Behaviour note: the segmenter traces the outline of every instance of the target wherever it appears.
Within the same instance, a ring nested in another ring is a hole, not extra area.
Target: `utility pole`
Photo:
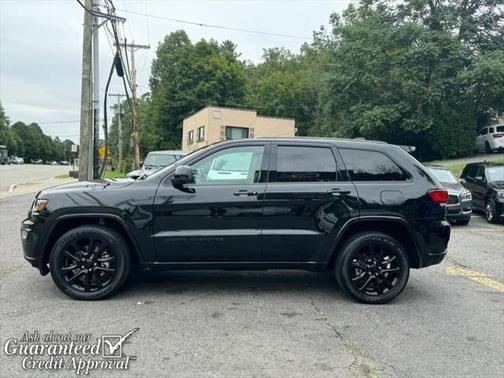
[[[132,119],[133,133],[135,169],[140,169],[140,158],[139,135],[139,123],[137,105],[137,98],[136,91],[137,87],[136,80],[135,51],[139,49],[150,49],[150,46],[146,45],[126,44],[123,45],[127,48],[130,48],[131,71],[130,75],[131,79],[132,105],[131,103],[132,113]]]
[[[92,175],[93,179],[98,179],[98,176],[100,168],[98,153],[99,129],[100,87],[99,89],[99,30],[100,24],[98,16],[94,13],[93,18],[93,39],[92,43],[93,49],[93,120],[93,143],[90,145],[91,149],[90,154],[91,157],[90,164],[93,168]],[[95,12],[99,11],[99,0],[93,0],[93,11]]]
[[[109,96],[118,98],[117,99],[118,112],[116,114],[118,118],[118,136],[119,142],[118,140],[119,160],[119,171],[122,172],[123,152],[123,138],[122,121],[122,117],[121,102],[119,98],[127,96],[124,94],[109,94]]]
[[[92,108],[91,104],[92,96],[92,68],[91,64],[92,50],[92,18],[90,13],[85,10],[84,15],[83,50],[82,73],[81,96],[81,109],[80,132],[79,165],[79,181],[88,181],[93,179],[92,165],[89,164],[89,160],[93,158],[91,153],[93,133],[92,132]],[[85,4],[86,8],[91,9],[92,5],[92,0],[85,0]]]
[[[97,144],[99,136],[99,70],[98,59],[99,55],[98,34],[99,27],[105,23],[99,23],[99,19],[101,18],[115,22],[126,22],[125,18],[106,13],[100,12],[99,7],[100,3],[99,0],[85,0],[85,3],[80,5],[84,7],[82,73],[81,96],[80,144],[79,151],[79,181],[92,181],[97,175],[99,171],[99,164],[97,152]]]

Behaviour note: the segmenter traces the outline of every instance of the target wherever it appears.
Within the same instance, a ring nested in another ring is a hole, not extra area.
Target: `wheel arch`
[[[364,232],[381,232],[395,238],[406,250],[411,268],[419,268],[421,265],[421,259],[418,248],[415,242],[411,230],[404,219],[397,217],[363,217],[349,221],[343,227],[338,234],[331,248],[325,269],[329,269],[333,267],[337,256],[345,242],[354,235]]]
[[[42,259],[40,260],[41,272],[46,269],[49,260],[49,256],[54,245],[61,236],[68,231],[76,227],[88,225],[100,225],[111,229],[120,234],[131,247],[130,250],[133,264],[144,262],[141,251],[135,239],[128,228],[123,218],[115,214],[97,213],[87,213],[85,214],[74,214],[62,215],[57,218],[51,226],[47,236],[43,243],[42,250],[43,250]]]

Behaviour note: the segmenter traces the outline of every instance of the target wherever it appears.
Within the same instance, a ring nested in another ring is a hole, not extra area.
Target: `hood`
[[[466,190],[464,186],[462,184],[458,183],[441,183],[442,187],[448,191],[450,195],[451,194],[458,194],[461,192]]]
[[[491,182],[491,185],[494,189],[499,190],[504,190],[504,181],[497,181],[495,182]]]
[[[131,184],[133,181],[126,180],[124,181],[101,180],[90,182],[86,181],[69,183],[45,189],[38,194],[37,197],[42,197],[45,195],[49,195],[63,193],[72,193],[88,191],[97,191],[106,190],[108,191],[123,188]]]

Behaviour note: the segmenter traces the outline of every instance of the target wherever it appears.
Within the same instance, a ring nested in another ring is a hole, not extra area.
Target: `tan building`
[[[256,110],[246,110],[229,108],[213,107],[206,107],[183,120],[182,151],[191,151],[199,148],[222,140],[265,137],[291,137],[295,136],[295,121],[292,119],[258,116]]]

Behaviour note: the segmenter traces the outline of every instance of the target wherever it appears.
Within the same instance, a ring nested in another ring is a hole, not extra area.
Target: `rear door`
[[[264,262],[289,263],[315,264],[325,260],[335,236],[349,218],[358,216],[358,203],[357,192],[353,184],[341,176],[338,171],[341,160],[336,150],[331,144],[289,142],[272,145],[268,183],[264,200],[264,212],[262,237],[263,255]]]

